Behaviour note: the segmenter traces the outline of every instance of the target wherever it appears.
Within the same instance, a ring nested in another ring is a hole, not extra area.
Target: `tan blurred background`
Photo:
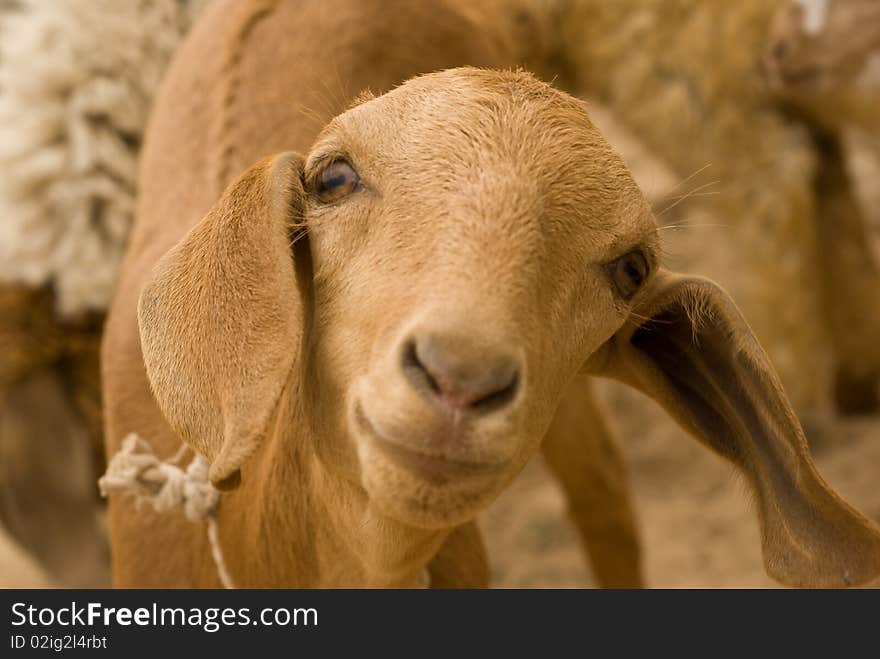
[[[804,425],[822,476],[862,512],[880,521],[880,11],[880,1],[867,0],[474,0],[467,8],[507,22],[524,65],[588,100],[593,118],[626,161],[658,213],[668,266],[710,275],[732,292],[771,355]],[[94,483],[103,466],[97,349],[101,325],[132,219],[138,149],[153,97],[173,52],[208,0],[0,0],[0,528],[0,586],[107,586],[110,579],[102,509]],[[643,553],[648,585],[659,587],[772,587],[761,566],[758,526],[745,489],[728,466],[678,429],[653,402],[612,382],[600,385],[628,459],[643,537]],[[577,537],[567,520],[561,494],[537,458],[483,518],[496,585],[506,587],[588,587],[594,584]]]

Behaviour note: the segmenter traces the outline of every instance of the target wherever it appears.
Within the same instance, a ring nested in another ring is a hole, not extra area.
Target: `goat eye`
[[[648,275],[649,267],[644,254],[640,251],[633,251],[619,258],[611,264],[611,274],[613,282],[621,297],[627,300],[633,297],[641,287]]]
[[[334,202],[354,192],[359,187],[360,179],[357,173],[349,163],[343,160],[338,160],[331,163],[322,170],[318,177],[316,185],[316,193],[319,200],[324,203]]]

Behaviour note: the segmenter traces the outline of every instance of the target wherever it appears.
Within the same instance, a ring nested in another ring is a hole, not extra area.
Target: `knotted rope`
[[[101,495],[105,497],[111,494],[133,494],[137,501],[146,501],[158,512],[180,511],[193,522],[207,521],[207,533],[215,566],[222,585],[229,590],[235,587],[225,564],[218,536],[217,517],[221,493],[212,486],[208,478],[209,465],[203,457],[196,454],[185,470],[175,464],[181,460],[189,449],[185,444],[169,461],[160,461],[149,442],[132,432],[124,438],[121,449],[111,459],[105,473],[98,482]],[[430,574],[425,568],[421,575],[419,588],[430,588]]]
[[[193,522],[207,521],[207,533],[214,562],[221,582],[225,588],[230,589],[234,586],[224,561],[217,530],[217,517],[221,493],[210,484],[208,477],[209,465],[203,457],[196,454],[185,470],[175,464],[181,460],[189,448],[184,445],[170,461],[161,461],[149,443],[134,432],[124,438],[121,449],[110,460],[106,472],[98,481],[100,492],[105,497],[111,494],[132,493],[138,501],[146,501],[158,512],[180,511]]]

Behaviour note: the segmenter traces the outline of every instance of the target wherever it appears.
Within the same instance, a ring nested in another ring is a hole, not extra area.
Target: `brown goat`
[[[625,480],[584,374],[618,378],[649,393],[699,439],[737,465],[755,491],[768,573],[786,584],[833,586],[861,583],[880,573],[880,533],[835,495],[816,473],[796,418],[762,349],[727,294],[705,279],[675,275],[659,267],[657,228],[651,212],[621,161],[590,122],[581,103],[524,73],[457,68],[419,77],[375,99],[369,95],[322,127],[306,116],[318,90],[339,90],[325,113],[335,116],[362,86],[384,91],[415,73],[467,64],[503,67],[509,56],[451,4],[427,21],[418,3],[230,2],[214,4],[181,50],[160,95],[144,148],[137,222],[105,333],[103,359],[108,455],[130,431],[149,438],[163,455],[175,452],[182,440],[209,460],[211,482],[226,490],[219,516],[220,541],[237,586],[415,586],[427,565],[434,586],[484,586],[489,578],[475,519],[541,446],[572,500],[575,517],[591,546],[600,576],[610,585],[640,581]],[[178,517],[162,517],[114,497],[109,517],[116,584],[130,586],[215,586],[219,584],[202,530]],[[229,184],[234,176],[263,154],[300,149],[263,159]]]

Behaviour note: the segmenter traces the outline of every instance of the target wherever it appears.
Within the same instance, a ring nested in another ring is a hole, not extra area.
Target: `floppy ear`
[[[653,397],[689,432],[736,465],[749,481],[755,494],[760,521],[765,568],[770,576],[785,584],[812,587],[837,587],[861,584],[880,574],[880,530],[832,491],[817,472],[809,454],[804,434],[765,352],[730,297],[719,286],[706,279],[683,276],[661,271],[641,294],[629,321],[587,363],[590,372],[621,380]]]
[[[297,319],[298,295],[292,243],[296,230],[301,229],[304,195],[301,180],[303,159],[292,152],[261,160],[228,187],[211,211],[174,247],[157,264],[139,299],[138,316],[144,360],[154,396],[174,431],[211,462],[209,477],[216,487],[235,487],[240,467],[260,446],[292,367],[301,332]]]

